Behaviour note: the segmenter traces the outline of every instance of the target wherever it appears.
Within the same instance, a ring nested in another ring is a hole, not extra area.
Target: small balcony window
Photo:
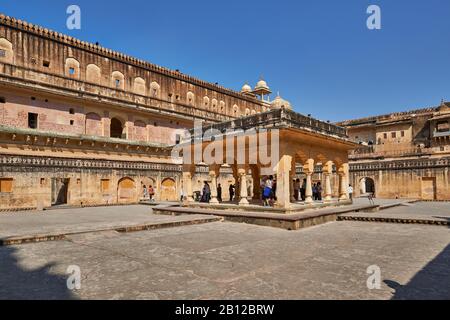
[[[33,129],[37,129],[38,127],[38,114],[32,113],[28,113],[28,128]]]
[[[441,121],[439,122],[438,122],[436,126],[437,132],[445,132],[450,131],[450,127],[449,122],[445,121]]]
[[[0,49],[0,58],[2,58],[6,57],[6,50],[2,49]]]

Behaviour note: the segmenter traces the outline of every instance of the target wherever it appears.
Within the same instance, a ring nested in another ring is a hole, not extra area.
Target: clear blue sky
[[[275,93],[280,90],[281,95],[293,104],[296,111],[325,120],[335,121],[437,105],[442,98],[450,101],[450,0],[372,0],[315,0],[267,1],[210,0],[176,1],[131,0],[123,1],[91,0],[1,0],[0,5],[1,12],[92,42],[98,41],[103,46],[170,68],[237,90],[247,81],[253,86],[262,74]],[[82,29],[73,31],[66,29],[66,7],[71,4],[78,4],[82,11]],[[380,5],[382,12],[382,30],[371,31],[366,28],[366,9],[371,4]]]

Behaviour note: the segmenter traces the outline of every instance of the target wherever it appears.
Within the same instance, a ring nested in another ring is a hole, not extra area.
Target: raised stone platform
[[[431,202],[426,204],[423,202],[418,202],[413,200],[408,202],[400,202],[395,207],[392,205],[385,205],[379,209],[384,209],[383,211],[370,213],[360,212],[353,212],[344,214],[338,217],[338,220],[343,221],[357,221],[372,222],[389,223],[412,224],[422,224],[433,225],[450,226],[450,204],[441,202]]]
[[[211,215],[221,217],[227,221],[245,223],[291,230],[296,230],[337,220],[338,216],[349,212],[370,211],[375,211],[379,210],[379,205],[354,205],[338,206],[314,209],[309,208],[297,209],[292,209],[288,215],[284,210],[250,206],[242,207],[236,206],[232,207],[228,206],[213,206],[205,204],[200,204],[187,207],[176,207],[156,208],[152,209],[155,214],[168,215],[190,215],[194,214]]]
[[[131,206],[63,209],[57,209],[46,212],[38,211],[13,213],[0,215],[0,246],[12,245],[36,242],[65,240],[78,235],[82,235],[112,231],[122,233],[141,231],[175,227],[221,221],[220,217],[205,215],[195,215],[171,217],[152,214],[152,210],[146,206],[133,205]]]

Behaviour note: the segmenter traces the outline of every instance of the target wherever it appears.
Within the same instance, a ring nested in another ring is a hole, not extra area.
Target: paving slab
[[[223,222],[188,226],[137,233],[102,233],[56,242],[36,243],[20,246],[0,247],[0,299],[195,299],[428,299],[450,299],[450,229],[435,226],[384,224],[355,222],[335,222],[297,231],[289,231],[252,225]],[[67,288],[67,267],[77,265],[81,272],[81,290],[71,290]],[[370,290],[367,286],[368,266],[378,266],[381,271],[381,289]]]
[[[18,243],[58,240],[64,239],[65,236],[74,234],[112,230],[119,232],[128,232],[148,230],[159,228],[174,227],[187,224],[204,223],[218,220],[218,218],[204,215],[180,216],[167,216],[155,215],[150,207],[137,205],[130,206],[101,207],[66,209],[60,209],[48,211],[32,211],[0,214],[0,244],[7,245]]]

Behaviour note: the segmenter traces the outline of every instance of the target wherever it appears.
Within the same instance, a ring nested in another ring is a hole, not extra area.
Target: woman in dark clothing
[[[322,189],[321,182],[318,182],[316,186],[316,190],[317,200],[322,201],[322,191],[323,191]]]
[[[234,198],[235,190],[235,186],[232,184],[230,184],[229,188],[230,202],[232,202]]]
[[[202,192],[202,198],[201,202],[209,203],[210,199],[211,192],[210,189],[209,185],[205,180],[204,185]]]
[[[222,202],[222,188],[221,184],[218,184],[217,191],[217,200],[220,202]]]

